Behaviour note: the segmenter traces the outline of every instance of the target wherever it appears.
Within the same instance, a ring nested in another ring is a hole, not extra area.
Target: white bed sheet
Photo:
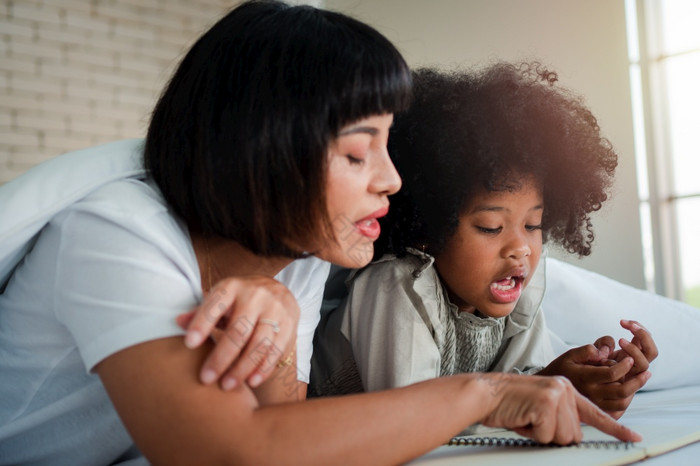
[[[640,392],[636,395],[626,413],[620,420],[623,424],[631,426],[643,426],[647,425],[664,426],[685,426],[700,430],[700,386],[686,386],[688,387],[645,392]],[[657,466],[700,465],[700,441],[673,451],[645,460],[644,464]]]

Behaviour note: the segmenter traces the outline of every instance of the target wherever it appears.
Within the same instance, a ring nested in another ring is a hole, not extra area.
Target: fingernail
[[[185,344],[188,348],[192,349],[198,346],[202,342],[203,338],[202,334],[195,330],[193,330],[186,333],[185,340]]]
[[[645,372],[645,377],[647,381],[652,377],[652,373],[648,371]]]
[[[262,381],[262,376],[259,374],[254,374],[249,380],[249,385],[252,387],[257,387]]]
[[[228,391],[233,390],[237,385],[237,381],[235,378],[231,377],[227,377],[222,381],[221,386],[223,390]]]
[[[638,433],[628,428],[627,428],[633,435],[632,434],[633,438],[632,441],[635,442],[640,442],[643,440],[642,436]]]
[[[620,343],[625,345],[629,345],[630,343],[629,341],[623,338],[621,338],[620,341]]]
[[[201,373],[200,377],[203,383],[208,385],[209,384],[210,384],[216,380],[217,376],[214,370],[210,369],[204,369]]]

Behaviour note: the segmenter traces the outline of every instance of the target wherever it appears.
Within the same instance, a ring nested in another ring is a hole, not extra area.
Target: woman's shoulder
[[[331,267],[330,263],[314,256],[307,257],[294,260],[280,271],[274,278],[285,284],[290,290],[294,291],[309,288],[317,289],[322,289],[329,275]]]
[[[76,211],[83,211],[94,215],[112,219],[120,219],[126,222],[137,222],[157,214],[169,213],[167,204],[154,183],[145,176],[120,179],[112,181],[97,188],[87,195],[67,208]]]
[[[121,179],[102,185],[78,201],[68,206],[49,222],[65,237],[72,238],[70,243],[78,247],[77,242],[81,242],[83,248],[97,250],[107,248],[110,243],[121,243],[124,252],[138,260],[157,252],[158,257],[162,257],[163,263],[169,263],[180,269],[187,270],[187,274],[194,277],[197,265],[187,226],[177,215],[172,212],[158,190],[149,178],[144,176]],[[64,248],[64,255],[68,254],[70,248]]]

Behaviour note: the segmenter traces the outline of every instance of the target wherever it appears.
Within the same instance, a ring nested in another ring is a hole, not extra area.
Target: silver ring
[[[279,333],[280,331],[280,327],[278,322],[270,319],[263,318],[258,321],[260,325],[271,325],[274,333]]]

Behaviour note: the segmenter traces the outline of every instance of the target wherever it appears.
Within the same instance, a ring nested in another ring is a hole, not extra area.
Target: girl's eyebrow
[[[365,126],[359,126],[355,127],[351,127],[340,132],[338,136],[344,136],[348,135],[361,133],[368,134],[372,136],[376,136],[380,132],[377,128]]]
[[[480,205],[476,206],[472,209],[471,213],[475,213],[487,211],[487,212],[494,211],[494,212],[501,211],[509,211],[511,210],[507,207],[495,205],[490,205],[486,204],[484,205]],[[529,209],[528,212],[539,210],[543,210],[543,204],[537,204]]]

